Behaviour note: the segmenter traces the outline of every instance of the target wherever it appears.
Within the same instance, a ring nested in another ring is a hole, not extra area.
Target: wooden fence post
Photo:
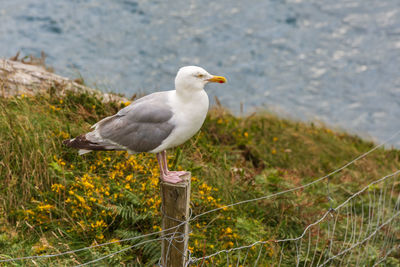
[[[162,230],[168,229],[180,225],[179,227],[162,233],[167,239],[162,241],[161,262],[162,267],[184,267],[187,259],[187,252],[189,236],[189,224],[183,222],[188,220],[190,215],[189,212],[191,177],[190,172],[189,175],[183,176],[184,181],[180,183],[176,184],[161,182],[160,187],[161,185],[162,211]]]

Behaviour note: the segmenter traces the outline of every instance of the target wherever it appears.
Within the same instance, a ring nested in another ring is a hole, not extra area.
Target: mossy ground
[[[155,156],[151,154],[128,155],[124,152],[97,152],[78,157],[77,151],[63,146],[61,141],[88,131],[91,125],[105,116],[113,114],[123,107],[124,103],[104,103],[99,99],[88,94],[69,93],[62,97],[52,94],[29,97],[0,98],[0,258],[55,253],[111,241],[115,241],[160,230],[160,199],[158,183],[159,173]],[[217,107],[211,110],[201,131],[184,145],[168,152],[170,168],[192,171],[192,200],[191,205],[194,215],[228,204],[269,194],[302,185],[328,173],[374,147],[373,143],[348,134],[333,131],[325,127],[282,119],[268,113],[259,113],[246,117],[236,117],[223,108]],[[322,182],[310,187],[270,199],[240,205],[203,216],[191,223],[190,249],[195,256],[200,257],[222,249],[248,244],[256,241],[298,236],[306,226],[316,220],[329,208],[326,183]],[[379,149],[330,179],[330,189],[334,204],[339,203],[368,183],[398,169],[400,165],[400,151],[395,149]],[[85,262],[135,244],[149,238],[140,238],[133,241],[118,243],[57,258],[21,261],[7,264],[16,266],[57,265],[68,266]],[[103,265],[124,264],[149,265],[157,263],[160,253],[160,243],[152,242],[101,261]],[[275,244],[268,244],[264,246],[268,253],[262,264],[278,262],[280,246]],[[249,257],[258,257],[256,252],[250,252]]]

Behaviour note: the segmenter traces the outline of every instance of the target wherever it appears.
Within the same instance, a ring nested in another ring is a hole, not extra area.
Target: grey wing
[[[121,110],[115,115],[104,119],[94,126],[97,128],[93,131],[105,141],[118,145],[135,152],[145,152],[153,150],[161,144],[170,134],[174,128],[173,124],[169,122],[173,115],[171,108],[166,103],[167,98],[165,93],[156,93],[147,96],[136,101],[127,107]]]

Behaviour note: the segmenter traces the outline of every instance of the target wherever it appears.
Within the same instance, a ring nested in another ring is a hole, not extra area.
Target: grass
[[[77,151],[62,146],[62,140],[88,131],[91,125],[105,116],[113,114],[125,105],[124,103],[104,103],[94,95],[71,93],[61,97],[51,93],[29,97],[0,98],[0,258],[55,253],[144,234],[160,230],[160,203],[157,162],[154,155],[148,154],[129,155],[124,152],[101,152],[78,156]],[[184,145],[168,152],[170,168],[192,171],[192,207],[194,215],[228,204],[269,194],[302,185],[328,173],[374,147],[373,143],[345,133],[335,132],[325,127],[282,119],[267,113],[259,113],[246,117],[237,117],[221,107],[216,107],[211,110],[201,131]],[[263,201],[258,201],[208,214],[193,222],[189,248],[195,256],[200,257],[222,249],[227,249],[257,241],[298,236],[308,224],[320,217],[329,207],[325,182],[298,191]],[[398,169],[400,164],[400,151],[395,149],[379,149],[330,179],[330,187],[335,206],[370,182]],[[132,241],[118,243],[57,258],[7,263],[15,266],[58,265],[68,266],[90,261],[148,239],[139,238]],[[107,265],[151,265],[158,262],[160,252],[159,243],[151,242],[104,260],[100,263]],[[269,243],[264,246],[267,253],[262,264],[272,264],[278,262],[281,246]],[[389,259],[396,266],[400,262],[398,253]],[[258,252],[250,250],[249,257],[255,260]],[[397,194],[400,190],[398,183],[393,191]],[[288,256],[294,251],[288,249]]]

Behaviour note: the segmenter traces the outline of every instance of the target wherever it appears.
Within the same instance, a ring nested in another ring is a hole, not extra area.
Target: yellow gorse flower
[[[54,208],[54,206],[49,204],[41,204],[36,207],[40,210],[38,211],[48,211]]]
[[[66,188],[65,187],[65,186],[61,184],[54,184],[51,186],[51,190],[57,193],[58,193]]]

